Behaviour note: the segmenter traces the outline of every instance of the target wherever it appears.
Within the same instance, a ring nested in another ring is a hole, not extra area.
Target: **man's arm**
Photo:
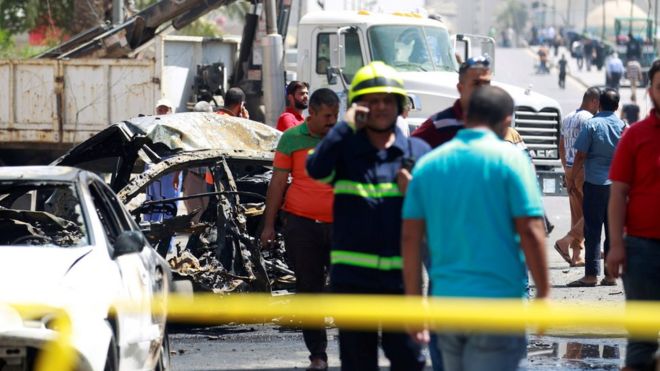
[[[337,162],[340,156],[344,141],[354,135],[354,129],[349,126],[346,122],[341,122],[336,125],[307,157],[306,169],[310,177],[329,184],[333,179]]]
[[[608,207],[609,236],[610,244],[610,249],[606,261],[608,274],[615,278],[619,277],[625,270],[626,262],[626,256],[624,242],[623,238],[624,234],[624,226],[626,215],[627,199],[630,187],[627,183],[617,181],[613,181],[610,188],[610,195]]]
[[[401,243],[402,249],[404,286],[406,296],[422,297],[422,269],[421,244],[425,231],[425,221],[422,219],[404,219],[402,227],[402,239]],[[429,331],[423,328],[411,328],[408,329],[408,333],[415,342],[425,344],[429,342]]]
[[[562,164],[562,165],[565,169],[567,165],[566,158],[566,151],[564,143],[564,136],[562,135],[560,135],[559,146],[559,152],[560,160]]]
[[[278,211],[281,207],[287,185],[289,172],[278,170],[274,170],[267,192],[266,199],[266,204],[264,214],[264,226],[261,235],[260,240],[262,247],[270,247],[275,238],[275,233],[274,228],[276,216]]]
[[[404,219],[402,226],[402,239],[401,243],[402,249],[404,286],[406,295],[418,296],[422,295],[422,288],[421,268],[422,264],[421,249],[421,244],[425,231],[425,221],[422,219]]]
[[[574,181],[567,185],[567,189],[568,193],[572,193],[576,191],[576,185],[575,180],[580,177],[580,176],[584,171],[584,165],[586,158],[586,153],[581,151],[577,150],[575,155],[573,164],[572,169],[572,180]]]
[[[549,286],[548,269],[545,251],[545,231],[542,218],[536,217],[522,217],[514,219],[515,223],[515,228],[521,239],[521,247],[524,253],[528,267],[531,273],[536,286],[536,298],[547,298],[549,291]]]

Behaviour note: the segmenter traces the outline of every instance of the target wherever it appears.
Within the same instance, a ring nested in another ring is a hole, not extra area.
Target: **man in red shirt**
[[[291,81],[286,89],[287,107],[278,119],[276,129],[280,131],[284,131],[292,127],[299,125],[304,122],[303,111],[308,108],[309,92],[309,84],[301,81]]]
[[[609,177],[612,182],[609,203],[609,229],[610,249],[606,262],[609,274],[615,277],[622,276],[627,300],[660,301],[660,61],[656,60],[648,71],[650,84],[648,92],[654,106],[647,118],[627,128],[618,144],[610,170]],[[657,339],[645,341],[629,339],[627,347],[624,371],[654,369],[654,355],[658,349]]]
[[[334,197],[332,186],[309,177],[305,168],[308,155],[336,123],[339,109],[339,99],[331,89],[323,88],[315,91],[310,98],[309,116],[305,122],[283,133],[278,143],[273,164],[273,173],[267,194],[263,231],[260,238],[262,246],[269,247],[275,238],[274,227],[277,213],[281,206],[284,212],[283,231],[287,254],[296,275],[296,293],[319,293],[323,291],[330,262],[331,235],[333,218],[332,208]],[[303,337],[310,354],[311,365],[306,370],[327,370],[327,336],[323,323],[318,323],[316,328],[303,329]],[[287,190],[288,176],[291,175],[292,181]]]

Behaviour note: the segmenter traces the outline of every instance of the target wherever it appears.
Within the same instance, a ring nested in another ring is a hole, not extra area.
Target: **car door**
[[[109,253],[116,265],[121,278],[120,287],[119,302],[128,304],[130,307],[117,306],[117,313],[118,343],[120,350],[120,364],[122,369],[140,369],[149,357],[149,349],[151,341],[154,337],[158,338],[158,329],[152,327],[151,314],[151,286],[149,273],[139,253],[130,253],[115,257],[113,246],[108,246]],[[93,181],[90,187],[90,193],[98,213],[103,223],[110,245],[114,244],[121,233],[132,230],[131,225],[126,219],[125,214],[115,195],[106,185],[99,181]]]

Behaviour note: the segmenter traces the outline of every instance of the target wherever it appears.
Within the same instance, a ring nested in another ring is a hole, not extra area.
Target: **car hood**
[[[33,302],[37,301],[50,304],[59,304],[64,303],[69,291],[78,291],[77,283],[85,286],[85,282],[74,282],[66,276],[75,275],[82,270],[83,266],[93,266],[92,247],[72,248],[30,247],[0,247],[0,259],[3,263],[0,272],[0,296],[4,300],[22,302]]]

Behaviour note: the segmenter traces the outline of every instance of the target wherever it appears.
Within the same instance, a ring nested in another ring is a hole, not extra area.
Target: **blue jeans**
[[[438,334],[438,344],[442,352],[443,361],[445,370],[458,371],[479,371],[483,370],[498,371],[512,371],[517,370],[520,362],[526,355],[527,340],[525,335],[503,335],[468,333],[456,333],[452,334]]]
[[[627,267],[623,277],[623,283],[626,296],[626,300],[655,301],[660,301],[660,239],[652,239],[630,236],[626,236],[625,243]],[[627,347],[625,365],[639,370],[652,369],[654,355],[658,348],[658,341],[645,341],[629,339]]]
[[[608,204],[610,189],[610,185],[596,185],[585,181],[583,187],[583,206],[584,226],[585,248],[585,276],[598,276],[600,273],[600,246],[602,229],[604,224],[605,230],[605,234],[604,251],[606,256],[609,251],[609,231],[607,218]]]

